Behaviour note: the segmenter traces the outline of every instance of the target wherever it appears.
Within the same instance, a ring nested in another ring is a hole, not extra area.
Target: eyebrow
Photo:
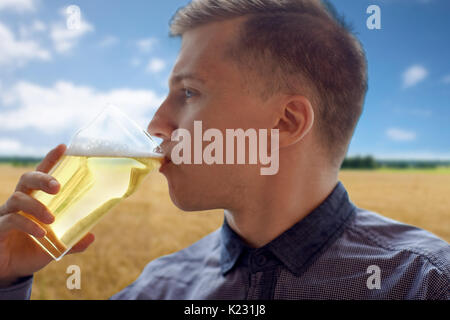
[[[177,74],[172,77],[169,79],[169,83],[171,83],[175,84],[181,82],[182,80],[189,79],[197,81],[203,83],[203,84],[207,82],[197,74],[193,73],[180,73],[182,74]]]

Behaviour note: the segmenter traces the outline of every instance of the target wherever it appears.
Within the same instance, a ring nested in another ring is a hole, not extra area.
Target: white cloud
[[[28,82],[21,81],[8,89],[9,105],[14,104],[15,108],[6,108],[0,109],[1,126],[0,131],[8,131],[32,128],[48,134],[56,134],[69,129],[73,131],[84,125],[109,104],[114,104],[121,108],[138,122],[138,124],[145,127],[148,123],[149,116],[163,102],[163,97],[159,96],[154,92],[149,90],[140,90],[124,88],[115,89],[108,91],[99,91],[94,88],[83,86],[77,86],[70,82],[60,81],[49,87],[44,87]],[[0,96],[0,101],[5,102],[5,97]]]
[[[153,73],[157,73],[161,71],[165,68],[166,64],[165,61],[159,58],[152,58],[149,62],[146,68],[146,71],[149,72]]]
[[[109,35],[110,36],[106,36],[101,42],[100,40],[99,46],[102,47],[110,47],[115,45],[119,43],[119,39],[116,37]]]
[[[33,36],[38,33],[41,33],[47,30],[47,26],[42,21],[38,20],[34,20],[31,25],[21,25],[19,29],[19,33],[22,38],[29,38]]]
[[[136,42],[137,46],[140,51],[144,53],[148,53],[152,50],[154,46],[158,41],[156,38],[144,38],[146,39],[141,39]]]
[[[17,152],[21,150],[22,145],[20,141],[8,138],[0,138],[0,153],[5,154],[9,154]]]
[[[16,39],[16,37],[8,27],[0,22],[0,65],[8,65],[12,67],[21,67],[31,60],[40,60],[47,61],[51,59],[51,55],[50,52],[44,49],[34,40],[28,40]]]
[[[36,1],[34,0],[0,0],[0,11],[3,10],[9,10],[19,12],[34,11],[36,8]]]
[[[45,147],[40,147],[28,145],[24,145],[23,143],[18,140],[9,138],[0,138],[0,156],[35,156],[37,157],[45,155],[50,149]]]
[[[406,88],[411,87],[417,84],[422,81],[428,76],[428,72],[427,69],[420,65],[414,65],[410,67],[403,73],[403,87]]]
[[[50,35],[54,45],[55,50],[60,53],[64,53],[67,52],[77,45],[79,39],[83,37],[87,33],[94,31],[94,27],[87,20],[81,16],[77,28],[71,29],[67,28],[67,21],[65,20],[62,22],[55,23],[51,26]],[[59,13],[66,18],[67,16],[66,8],[63,8]]]
[[[391,128],[387,130],[386,129],[386,134],[391,140],[398,141],[410,141],[415,140],[416,136],[416,132],[395,128]]]
[[[56,51],[60,53],[64,53],[72,49],[78,42],[81,37],[86,33],[94,30],[93,26],[86,22],[82,21],[79,29],[69,30],[66,25],[61,23],[53,24],[51,29],[50,36],[53,41],[54,47]]]

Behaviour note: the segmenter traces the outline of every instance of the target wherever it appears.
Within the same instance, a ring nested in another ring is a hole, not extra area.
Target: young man
[[[182,37],[182,47],[170,80],[170,92],[147,128],[150,133],[162,138],[166,161],[160,170],[168,180],[171,199],[179,207],[187,211],[224,208],[224,226],[185,249],[150,262],[136,281],[116,295],[112,299],[448,299],[450,284],[450,248],[447,243],[426,231],[385,218],[375,213],[358,208],[350,201],[342,183],[338,181],[338,173],[362,110],[367,87],[367,69],[364,53],[359,43],[319,0],[197,0],[178,11],[171,24],[172,35]],[[53,218],[27,194],[35,188],[54,194],[59,187],[49,185],[51,177],[45,174],[64,152],[64,145],[51,151],[36,171],[23,176],[13,196],[0,209],[0,281],[4,288],[0,293],[2,298],[28,298],[31,290],[32,274],[50,262],[50,258],[28,240],[24,232],[38,235],[38,227],[15,213],[20,210],[32,213],[43,222],[50,223]],[[272,175],[260,175],[262,165],[176,164],[169,160],[176,142],[171,139],[175,129],[184,129],[194,134],[194,121],[202,121],[203,130],[214,128],[225,134],[226,129],[277,129],[279,134],[279,171]],[[72,251],[83,251],[94,239],[89,234]]]

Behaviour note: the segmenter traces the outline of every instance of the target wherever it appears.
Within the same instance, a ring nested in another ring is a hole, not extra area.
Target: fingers
[[[34,172],[28,172],[22,175],[16,188],[16,192],[17,191],[27,194],[34,190],[41,190],[48,193],[52,194],[56,194],[59,190],[60,186],[58,182],[52,176],[47,174],[51,169],[59,160],[66,150],[66,146],[63,144],[61,144],[49,152]]]
[[[22,175],[16,187],[16,191],[23,192],[21,193],[29,194],[33,190],[41,190],[48,193],[52,194],[56,194],[59,190],[60,186],[58,182],[51,176],[45,173],[36,171],[32,172],[28,172]]]
[[[46,231],[40,226],[36,223],[29,219],[21,215],[15,213],[12,213],[0,216],[0,235],[4,234],[12,230],[19,230],[34,236],[37,238],[41,238],[46,235]]]
[[[21,211],[33,216],[40,221],[46,224],[50,224],[54,221],[54,217],[43,204],[29,195],[34,190],[41,190],[50,194],[55,194],[59,192],[60,184],[51,176],[44,172],[50,170],[66,150],[66,146],[62,144],[50,151],[38,167],[40,171],[28,172],[22,175],[14,193],[3,206],[0,207],[0,216]]]
[[[64,144],[60,144],[49,152],[39,165],[37,166],[36,171],[39,171],[44,173],[48,173],[52,168],[59,160],[66,150],[66,146]]]
[[[21,211],[33,216],[40,221],[46,224],[54,223],[54,217],[43,204],[29,195],[17,191],[6,201],[6,214],[11,213],[15,213]]]
[[[13,229],[25,232],[38,238],[45,236],[46,232],[44,228],[37,223],[49,224],[54,221],[54,217],[43,204],[29,195],[32,190],[41,190],[51,194],[55,194],[59,191],[60,187],[59,183],[53,178],[47,174],[51,169],[59,160],[66,150],[66,146],[61,144],[49,152],[37,168],[36,172],[29,172],[22,175],[14,193],[0,208],[0,237],[4,235]],[[23,211],[26,215],[18,214]],[[33,221],[34,217],[38,221]]]
[[[81,239],[76,245],[74,245],[68,253],[69,254],[77,253],[81,252],[85,250],[94,242],[95,238],[94,234],[90,233],[89,233]]]

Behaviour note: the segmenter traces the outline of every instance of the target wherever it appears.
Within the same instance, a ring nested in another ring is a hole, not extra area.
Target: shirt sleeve
[[[32,286],[33,280],[33,275],[25,277],[20,279],[15,283],[9,287],[4,288],[0,288],[0,300],[29,300],[31,295]]]

